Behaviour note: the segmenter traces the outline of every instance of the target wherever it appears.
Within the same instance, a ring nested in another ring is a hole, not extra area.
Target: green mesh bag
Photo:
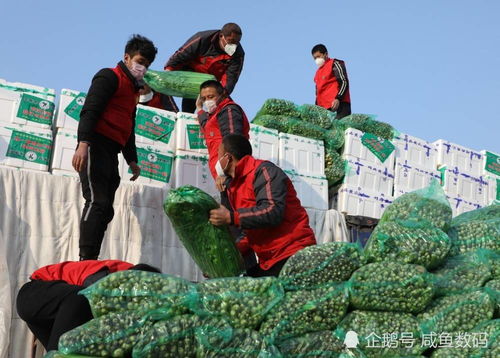
[[[344,178],[345,174],[345,161],[341,158],[340,154],[335,151],[329,150],[325,152],[325,177],[327,178],[329,186],[333,185],[339,182]]]
[[[320,287],[325,284],[345,281],[350,278],[352,273],[360,267],[363,263],[361,245],[349,243],[330,242],[325,244],[309,246],[299,251],[288,259],[281,271],[279,276],[286,290],[294,290]]]
[[[309,122],[318,126],[326,130],[330,129],[335,119],[335,114],[332,112],[322,107],[310,104],[304,104],[298,107],[298,111],[300,115],[300,119]]]
[[[479,209],[464,213],[454,218],[451,223],[451,227],[448,233],[452,241],[452,246],[451,253],[454,255],[466,252],[471,251],[477,248],[485,248],[500,251],[500,204],[495,204]]]
[[[149,311],[161,307],[170,310],[172,315],[179,314],[186,311],[183,304],[187,293],[194,290],[194,285],[184,279],[168,275],[157,273],[135,270],[126,270],[117,272],[109,275],[98,281],[80,292],[87,298],[90,304],[94,317],[99,317],[107,314],[111,312],[117,312],[133,310],[142,311]]]
[[[353,128],[365,132],[373,134],[381,138],[389,140],[393,139],[395,131],[393,127],[386,123],[375,120],[375,115],[359,114],[352,114],[339,120],[339,122],[343,125],[345,129],[349,128]]]
[[[364,252],[366,257],[369,262],[394,261],[404,263],[421,265],[429,269],[436,267],[443,263],[450,249],[450,239],[443,231],[425,222],[409,220],[401,221],[394,222],[383,222],[378,224],[372,233],[365,247]]]
[[[219,204],[211,196],[200,189],[189,185],[170,190],[164,204],[164,211],[168,216],[178,236],[190,255],[203,272],[211,278],[237,276],[243,272],[243,260],[236,246],[227,226],[214,226],[208,221],[210,210],[218,208]]]
[[[492,300],[488,294],[480,290],[475,291],[462,294],[450,295],[435,299],[424,311],[417,316],[424,331],[433,332],[438,334],[445,333],[468,332],[480,323],[490,320],[493,316],[494,309]]]
[[[282,99],[276,99],[272,98],[266,100],[260,110],[257,112],[256,117],[263,115],[282,116],[300,118],[300,113],[296,104],[291,101],[286,100]]]
[[[148,70],[144,76],[144,80],[148,85],[150,87],[157,92],[167,95],[186,98],[195,99],[197,98],[200,92],[200,86],[203,82],[216,79],[213,75],[209,74],[185,71],[160,71]]]
[[[277,278],[273,277],[251,278],[253,277],[240,277],[238,278],[229,278],[213,279],[200,282],[197,286],[197,296],[192,302],[190,308],[197,314],[203,316],[213,316],[226,319],[234,328],[257,328],[268,312],[283,299],[284,293],[283,288]]]
[[[489,295],[492,300],[495,307],[494,317],[496,318],[500,318],[500,279],[494,279],[496,280],[491,280],[486,283],[484,287],[485,292]]]
[[[385,262],[368,264],[357,270],[352,276],[349,282],[350,286],[350,304],[356,309],[360,310],[417,313],[422,311],[432,299],[434,290],[429,274],[423,266],[404,264],[387,261]]]
[[[75,354],[65,354],[58,351],[49,351],[45,356],[44,354],[44,358],[97,358],[96,356],[92,356]]]
[[[349,334],[356,336],[359,343],[357,347],[368,357],[402,357],[421,354],[426,349],[420,345],[420,339],[422,335],[417,319],[412,315],[407,313],[366,311],[352,311],[341,321],[336,330],[336,335],[344,342]],[[399,344],[388,344],[394,341]]]

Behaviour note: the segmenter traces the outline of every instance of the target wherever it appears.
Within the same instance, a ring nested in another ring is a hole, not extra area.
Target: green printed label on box
[[[388,140],[383,139],[369,133],[365,133],[361,139],[362,144],[366,147],[383,163],[392,153],[395,149],[395,146]]]
[[[70,117],[76,120],[78,122],[80,118],[80,114],[84,104],[86,98],[86,94],[82,92],[81,92],[73,98],[73,99],[64,110],[65,113]]]
[[[500,176],[500,156],[490,152],[486,151],[486,159],[485,170],[495,175]]]
[[[135,133],[142,136],[156,141],[160,141],[166,144],[168,144],[171,138],[171,134],[175,127],[175,121],[168,118],[169,117],[162,116],[157,113],[153,111],[144,109],[139,107],[136,114],[136,128]]]
[[[205,149],[207,148],[203,135],[200,130],[200,125],[196,124],[189,124],[185,126],[187,131],[188,136],[189,146],[190,149]]]
[[[21,100],[19,106],[17,117],[25,119],[31,121],[43,124],[51,125],[54,111],[55,105],[52,101],[24,93],[21,96]]]
[[[6,156],[26,161],[44,165],[48,165],[50,160],[52,147],[52,140],[27,133],[13,130],[7,151]]]
[[[169,182],[172,170],[173,157],[165,155],[142,148],[137,148],[138,164],[141,169],[141,176],[154,180],[162,182],[167,183]],[[129,167],[128,171],[131,175],[132,173]]]

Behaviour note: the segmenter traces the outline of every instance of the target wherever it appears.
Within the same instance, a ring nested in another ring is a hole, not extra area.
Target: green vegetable
[[[297,118],[301,116],[297,105],[290,101],[281,99],[267,99],[257,114],[256,117],[263,115],[282,116],[293,117]]]
[[[286,290],[313,288],[318,287],[331,282],[340,282],[348,280],[353,272],[362,265],[362,253],[361,248],[358,244],[332,242],[319,245],[315,245],[304,248],[288,259],[280,273],[280,277]]]
[[[215,80],[215,76],[209,74],[185,71],[160,71],[148,70],[144,77],[145,82],[155,91],[167,95],[186,98],[196,99],[200,92],[200,85],[207,80]]]
[[[368,264],[357,270],[352,276],[350,280],[350,293],[351,305],[356,309],[365,310],[417,313],[421,312],[432,299],[434,291],[429,275],[423,266],[404,264],[386,261],[386,262]]]
[[[394,135],[394,128],[390,125],[386,123],[375,120],[373,115],[361,114],[352,114],[343,118],[339,122],[343,125],[345,129],[350,128],[354,128],[364,132],[370,133],[382,138],[389,140],[393,139]]]
[[[342,180],[345,174],[345,165],[344,161],[339,154],[335,151],[327,150],[325,153],[325,176],[327,179],[330,186],[335,184]]]
[[[302,120],[309,122],[327,130],[331,128],[333,123],[335,120],[335,114],[332,112],[322,107],[314,105],[308,104],[303,104],[298,109],[299,113]]]
[[[97,358],[94,356],[83,355],[73,354],[65,354],[58,351],[50,351],[43,357],[46,358]]]
[[[110,312],[118,312],[131,310],[148,311],[161,307],[170,310],[172,315],[183,313],[187,310],[182,306],[186,294],[193,289],[194,285],[185,280],[180,278],[162,274],[135,270],[128,270],[114,273],[107,276],[81,292],[89,301],[94,317],[99,317],[107,314]]]
[[[237,276],[243,272],[243,260],[236,246],[227,226],[215,226],[208,222],[210,210],[218,208],[219,204],[208,194],[196,187],[187,185],[179,188],[170,190],[164,204],[164,210],[170,219],[175,230],[184,246],[196,263],[205,274],[212,278],[220,277]]]
[[[485,291],[491,298],[495,306],[495,310],[494,317],[496,318],[500,317],[500,279],[494,279],[496,280],[491,280],[486,283],[485,287]]]

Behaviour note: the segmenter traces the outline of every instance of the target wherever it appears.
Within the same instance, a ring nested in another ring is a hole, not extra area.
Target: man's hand
[[[332,109],[334,111],[336,111],[338,109],[340,102],[338,99],[335,99],[332,104],[331,110]]]
[[[80,142],[79,143],[72,160],[72,165],[74,169],[78,172],[79,172],[83,171],[86,167],[88,159],[88,151],[89,143]]]
[[[228,225],[231,223],[231,219],[230,212],[227,208],[222,205],[218,208],[210,211],[210,216],[209,221],[210,223],[216,226]]]
[[[201,98],[199,94],[196,100],[196,113],[198,113],[201,109],[202,111],[203,105],[203,100],[202,102]]]
[[[226,176],[218,176],[215,181],[217,190],[220,192],[222,192],[226,190],[226,184],[225,186]]]
[[[131,181],[135,181],[140,175],[141,170],[139,166],[138,166],[136,162],[130,162],[129,165],[130,170],[131,170],[133,175],[130,179]]]

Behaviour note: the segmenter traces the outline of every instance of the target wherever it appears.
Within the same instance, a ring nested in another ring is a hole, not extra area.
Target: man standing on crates
[[[78,130],[78,146],[72,160],[73,167],[79,173],[85,203],[80,224],[80,260],[94,260],[98,258],[102,242],[107,226],[114,216],[113,204],[115,194],[120,182],[118,167],[118,155],[121,151],[133,174],[131,180],[136,180],[140,175],[134,134],[136,106],[139,98],[139,91],[142,87],[144,74],[155,58],[157,50],[152,41],[140,35],[135,35],[126,43],[124,59],[113,69],[102,69],[94,76],[84,105],[81,112]]]
[[[349,82],[344,61],[337,59],[329,58],[327,48],[322,44],[317,44],[312,49],[312,56],[318,67],[314,80],[316,87],[316,105],[320,106],[337,113],[336,119],[340,119],[351,114],[351,108],[349,88]]]

